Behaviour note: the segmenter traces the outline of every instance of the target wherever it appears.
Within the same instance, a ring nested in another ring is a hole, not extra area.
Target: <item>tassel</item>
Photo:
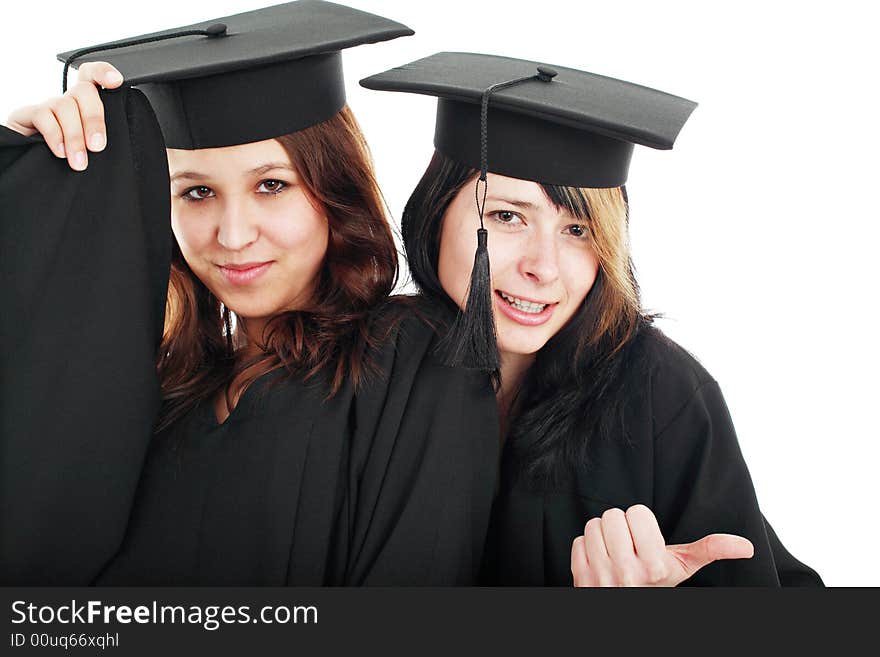
[[[452,366],[461,366],[491,372],[498,370],[500,362],[496,339],[489,261],[487,246],[487,229],[481,228],[477,230],[478,242],[465,311],[459,312],[448,334],[446,344],[446,364]]]
[[[163,40],[187,36],[207,36],[213,38],[227,35],[227,25],[218,22],[204,29],[181,30],[171,33],[121,41],[111,45],[100,45],[82,49],[73,52],[65,59],[62,75],[62,93],[67,92],[67,81],[69,68],[75,59],[91,53],[150,43]]]
[[[494,84],[483,91],[481,99],[480,134],[480,175],[475,186],[475,197],[480,226],[477,232],[478,242],[465,310],[459,311],[451,328],[440,348],[444,351],[444,363],[449,366],[460,366],[492,372],[495,383],[499,381],[500,356],[498,351],[496,330],[493,312],[493,292],[491,288],[490,266],[487,245],[487,231],[484,227],[483,221],[487,190],[488,154],[488,107],[491,94],[520,83],[536,79],[549,83],[558,73],[549,67],[537,66],[537,74]]]

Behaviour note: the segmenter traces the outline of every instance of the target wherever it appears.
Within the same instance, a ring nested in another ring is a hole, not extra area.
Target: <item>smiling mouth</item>
[[[238,264],[234,264],[230,263],[223,265],[219,265],[221,268],[234,271],[245,271],[257,268],[270,263],[268,261],[264,261],[262,262],[253,262]]]
[[[240,265],[218,265],[220,271],[228,283],[239,285],[246,284],[256,280],[264,274],[273,263],[275,261],[269,261],[261,263],[247,263]]]
[[[542,313],[548,306],[553,304],[538,302],[520,298],[508,294],[500,290],[496,290],[496,294],[509,305],[522,312],[536,315]]]

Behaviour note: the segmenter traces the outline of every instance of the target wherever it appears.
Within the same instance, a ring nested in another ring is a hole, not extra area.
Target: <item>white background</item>
[[[432,153],[434,99],[367,91],[356,86],[359,78],[441,50],[488,52],[588,70],[654,87],[700,102],[672,151],[636,150],[628,184],[634,257],[646,307],[666,315],[660,326],[701,360],[724,389],[763,510],[788,548],[835,586],[879,585],[877,487],[880,433],[876,424],[880,350],[877,345],[878,202],[875,190],[880,150],[876,26],[869,2],[610,2],[393,1],[351,0],[347,4],[391,17],[416,29],[417,36],[346,52],[349,99],[372,145],[381,183],[395,221]],[[6,3],[3,10],[1,120],[14,108],[59,93],[61,65],[53,59],[56,52],[231,14],[261,6],[261,2],[209,0],[123,3],[109,1]]]

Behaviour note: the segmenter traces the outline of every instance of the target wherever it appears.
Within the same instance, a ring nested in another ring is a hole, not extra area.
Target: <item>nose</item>
[[[519,262],[519,272],[525,277],[538,284],[546,284],[554,282],[559,276],[559,262],[558,245],[554,235],[541,231],[537,234],[529,235],[524,241],[524,250]]]
[[[254,210],[248,207],[246,201],[227,198],[223,206],[221,214],[218,219],[216,240],[224,248],[231,251],[240,251],[257,240],[259,233],[258,224],[254,217]]]

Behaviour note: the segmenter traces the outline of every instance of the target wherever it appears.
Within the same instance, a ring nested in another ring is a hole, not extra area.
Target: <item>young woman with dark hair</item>
[[[367,327],[369,314],[389,296],[397,277],[397,254],[367,147],[352,111],[346,106],[331,119],[297,132],[276,138],[271,147],[290,170],[277,179],[256,181],[268,189],[253,197],[264,201],[262,209],[256,202],[252,212],[264,215],[277,210],[284,225],[260,227],[260,232],[291,248],[291,264],[278,273],[288,282],[273,287],[271,281],[241,284],[230,280],[211,266],[211,251],[205,255],[198,230],[206,231],[205,242],[220,234],[220,227],[205,221],[218,211],[207,206],[223,203],[219,189],[197,184],[218,176],[215,172],[201,180],[180,176],[175,172],[211,167],[209,152],[169,150],[172,187],[172,221],[177,239],[172,257],[166,323],[158,366],[165,404],[159,430],[171,425],[207,397],[216,398],[217,418],[224,418],[235,405],[238,395],[259,377],[282,368],[305,369],[307,379],[323,371],[329,376],[330,394],[336,394],[348,378],[357,387],[370,363],[366,352],[378,344]],[[229,172],[236,160],[225,153],[216,160],[215,171]],[[283,300],[296,307],[279,314],[273,305]],[[299,216],[299,226],[284,219],[284,215]],[[216,243],[228,252],[237,245]]]
[[[691,355],[662,334],[641,306],[628,246],[628,201],[624,184],[633,143],[668,149],[695,105],[684,99],[602,76],[515,59],[468,53],[440,53],[361,81],[368,88],[439,96],[434,156],[407,203],[402,220],[406,258],[424,304],[445,309],[450,332],[444,352],[449,360],[486,371],[494,378],[503,456],[481,580],[488,584],[606,586],[631,585],[775,585],[822,584],[819,576],[787,553],[763,517],[718,384]]]
[[[74,264],[74,276],[44,276],[42,293],[56,300],[43,314],[21,313],[30,328],[20,338],[22,357],[4,362],[5,402],[3,439],[2,578],[8,584],[198,585],[465,584],[474,582],[489,519],[497,446],[468,419],[484,414],[491,391],[482,377],[443,366],[432,357],[433,329],[387,302],[397,275],[396,251],[363,137],[344,99],[339,43],[355,45],[412,33],[402,25],[339,5],[308,1],[220,19],[195,37],[188,29],[180,40],[95,52],[130,73],[125,88],[118,70],[101,61],[83,63],[78,84],[62,98],[14,112],[2,135],[0,200],[20,227],[3,252],[21,251],[23,285],[32,271]],[[34,231],[39,197],[21,182],[35,180],[73,205],[51,206]],[[251,39],[257,49],[278,46],[274,61],[227,63],[237,48]],[[57,373],[28,388],[23,384],[48,361]],[[65,347],[81,334],[98,352]],[[77,317],[66,332],[54,331],[69,310]],[[86,167],[85,140],[95,134],[92,160]],[[61,233],[54,249],[42,248],[41,238]],[[179,72],[191,61],[209,71]],[[39,131],[46,143],[21,137]],[[54,158],[67,156],[76,174]],[[226,28],[237,38],[223,43]]]

